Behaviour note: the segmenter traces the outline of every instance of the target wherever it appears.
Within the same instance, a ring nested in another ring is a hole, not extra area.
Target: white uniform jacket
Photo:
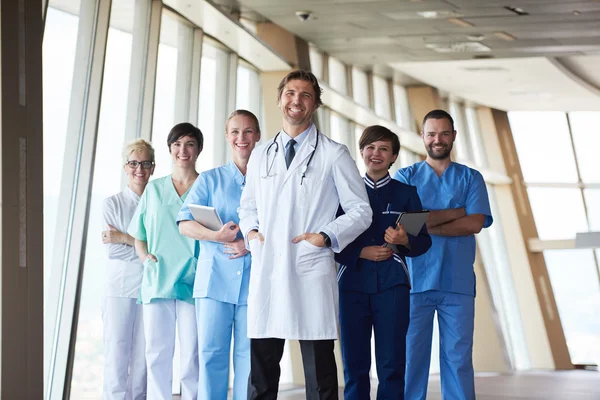
[[[248,334],[249,338],[276,338],[306,340],[337,339],[338,290],[334,258],[334,254],[349,244],[371,224],[372,214],[364,184],[354,161],[345,146],[331,140],[311,126],[288,170],[285,164],[285,153],[280,134],[275,145],[273,139],[255,149],[249,161],[246,184],[242,194],[239,211],[241,230],[245,238],[250,230],[258,229],[264,237],[264,245],[257,239],[245,244],[252,253],[252,259],[247,316]],[[294,244],[291,239],[305,232],[316,233],[321,231],[329,233],[333,243],[332,248],[319,248],[306,241]],[[335,218],[340,203],[346,213],[342,216]],[[306,166],[313,151],[313,157],[307,169]]]
[[[136,253],[134,247],[124,244],[116,244],[112,243],[105,245],[107,250],[108,256],[105,273],[106,277],[105,288],[105,296],[116,297],[138,298],[142,278],[143,266]],[[138,204],[141,198],[127,186],[123,191],[104,200],[103,215],[104,213],[104,228],[108,231],[108,223],[123,233],[127,233],[127,230]]]

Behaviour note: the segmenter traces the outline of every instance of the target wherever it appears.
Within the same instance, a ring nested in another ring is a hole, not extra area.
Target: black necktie
[[[288,169],[295,155],[295,149],[294,147],[296,143],[295,139],[291,139],[288,143],[285,158],[286,166]]]

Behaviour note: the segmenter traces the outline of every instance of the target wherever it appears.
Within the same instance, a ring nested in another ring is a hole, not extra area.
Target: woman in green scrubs
[[[181,123],[174,126],[168,135],[167,142],[173,162],[172,174],[152,181],[147,185],[128,230],[129,234],[135,238],[136,252],[145,265],[140,294],[144,315],[144,331],[146,338],[147,387],[147,400],[172,400],[172,367],[175,344],[175,333],[177,328],[180,346],[180,367],[182,400],[196,400],[198,387],[198,362],[197,335],[193,292],[193,288],[197,258],[195,241],[179,234],[176,219],[191,186],[198,176],[195,165],[203,145],[203,136],[199,129],[188,123]]]

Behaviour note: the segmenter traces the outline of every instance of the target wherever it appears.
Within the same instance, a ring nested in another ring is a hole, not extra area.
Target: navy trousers
[[[399,285],[375,294],[352,292],[340,292],[339,296],[342,356],[343,360],[345,384],[344,400],[364,400],[370,398],[370,384],[369,373],[371,365],[371,333],[374,331],[376,368],[379,382],[376,399],[404,399],[404,385],[406,353],[406,336],[409,324],[410,302],[409,288],[404,285]]]

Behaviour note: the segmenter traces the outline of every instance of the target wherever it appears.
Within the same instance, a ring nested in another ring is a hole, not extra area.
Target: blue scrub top
[[[197,265],[193,294],[194,298],[207,298],[232,304],[247,305],[247,300],[250,274],[251,258],[250,254],[234,259],[229,259],[230,255],[224,253],[224,243],[209,241],[200,241],[200,253]],[[223,166],[201,173],[190,190],[190,192],[177,217],[177,221],[194,220],[187,204],[194,204],[214,207],[224,223],[231,221],[237,225],[239,221],[237,210],[240,205],[240,199],[245,182],[245,178],[232,161]],[[243,237],[238,233],[238,239]]]
[[[175,222],[175,218],[184,201],[189,189],[180,198],[173,184],[171,175],[149,182],[142,195],[138,206],[128,228],[128,233],[136,239],[147,242],[148,252],[157,258],[156,262],[147,259],[144,263],[143,277],[140,292],[141,302],[145,304],[149,303],[156,299],[175,299],[194,304],[192,293],[196,264],[195,249],[196,244],[194,240],[181,235]]]
[[[393,179],[416,187],[424,209],[435,210],[465,208],[467,215],[478,214],[485,215],[484,229],[488,227],[493,223],[487,191],[482,175],[477,171],[461,164],[452,162],[439,178],[428,162],[423,161],[397,171]],[[431,290],[445,291],[475,296],[475,275],[473,267],[476,249],[475,235],[450,237],[431,234],[432,245],[429,251],[422,256],[408,259],[408,266],[411,273],[413,286],[411,292],[416,293]]]

